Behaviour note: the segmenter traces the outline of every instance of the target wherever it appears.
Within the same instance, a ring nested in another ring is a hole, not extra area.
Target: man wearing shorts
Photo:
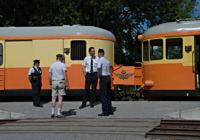
[[[50,85],[52,89],[52,94],[51,111],[51,118],[53,118],[55,117],[55,113],[56,99],[58,96],[58,102],[57,117],[59,118],[63,117],[62,112],[61,114],[63,100],[63,96],[66,95],[65,90],[65,86],[67,90],[69,88],[68,79],[66,73],[67,69],[65,64],[64,63],[64,56],[61,54],[57,54],[56,57],[56,62],[52,64],[49,70],[49,79]]]

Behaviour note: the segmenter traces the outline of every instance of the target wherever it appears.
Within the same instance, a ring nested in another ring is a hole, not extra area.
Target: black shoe
[[[40,103],[38,107],[43,107],[42,103],[41,105]]]
[[[114,112],[109,112],[108,114],[110,115],[114,115]]]
[[[94,108],[94,105],[92,104],[90,104],[90,108]]]
[[[41,104],[34,104],[35,107],[43,107],[43,105]]]
[[[51,114],[51,118],[54,118],[56,116],[53,114]]]
[[[98,114],[98,116],[109,116],[109,114],[107,113],[100,113],[102,114]]]
[[[82,109],[86,107],[86,105],[82,105],[78,108],[81,109]]]

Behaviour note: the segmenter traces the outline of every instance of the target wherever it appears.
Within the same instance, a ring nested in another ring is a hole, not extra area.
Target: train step
[[[173,139],[180,140],[185,140],[196,139],[200,139],[200,121],[186,120],[161,120],[160,124],[145,134],[146,138],[156,139],[160,139],[175,140]]]

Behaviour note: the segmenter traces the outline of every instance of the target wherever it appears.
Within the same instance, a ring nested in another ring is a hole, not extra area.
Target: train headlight
[[[154,81],[150,80],[146,80],[144,84],[146,87],[153,87],[154,85]]]
[[[137,38],[138,41],[142,41],[144,38],[144,36],[142,35],[138,35]]]

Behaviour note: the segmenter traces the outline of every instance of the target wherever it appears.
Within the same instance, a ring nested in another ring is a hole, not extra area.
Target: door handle
[[[195,67],[196,69],[195,60],[195,52],[193,50],[192,55],[192,70],[194,74],[196,72]]]

